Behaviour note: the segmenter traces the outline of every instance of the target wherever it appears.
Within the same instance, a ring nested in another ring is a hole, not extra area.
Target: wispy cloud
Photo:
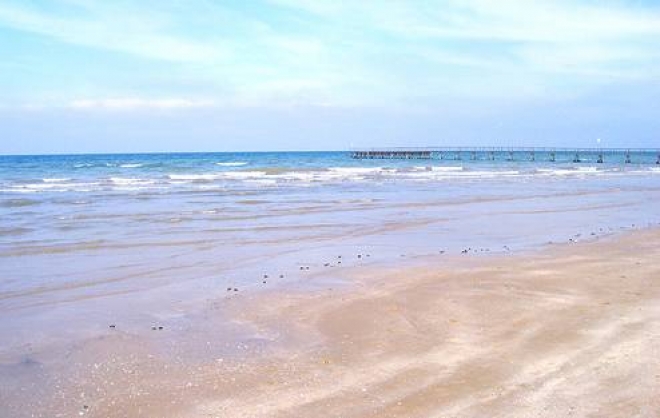
[[[67,107],[74,109],[103,109],[120,110],[143,109],[186,109],[212,107],[216,105],[216,102],[209,100],[194,100],[177,98],[155,99],[131,98],[111,98],[109,99],[79,99],[71,101]]]
[[[603,3],[567,1],[473,0],[461,0],[410,2],[387,2],[369,1],[340,3],[332,2],[334,6],[306,0],[270,0],[277,4],[325,19],[363,26],[368,31],[375,31],[388,36],[386,40],[393,41],[394,47],[414,51],[422,57],[448,65],[482,67],[487,70],[493,67],[564,73],[572,71],[576,74],[629,75],[640,76],[639,63],[649,72],[660,57],[660,46],[655,40],[660,38],[660,9],[640,6],[636,8],[622,3]],[[652,71],[649,76],[656,76],[658,72]]]
[[[154,19],[150,10],[128,7],[108,7],[112,2],[75,1],[77,2],[65,2],[61,5],[68,13],[59,13],[48,12],[37,7],[15,2],[3,2],[0,6],[0,25],[23,31],[50,37],[71,44],[92,47],[98,49],[119,51],[140,57],[170,61],[205,61],[226,56],[229,52],[229,48],[213,39],[201,41],[171,34],[172,27],[165,21]]]
[[[601,3],[588,1],[456,0],[397,1],[367,0],[346,3],[328,0],[265,0],[247,3],[223,3],[206,0],[143,2],[72,0],[28,2],[8,0],[0,3],[0,26],[21,33],[37,34],[67,47],[86,47],[98,53],[112,51],[135,60],[128,65],[134,72],[99,80],[91,66],[72,67],[64,58],[53,57],[49,64],[74,72],[80,86],[48,86],[49,97],[60,95],[60,100],[49,100],[65,107],[112,109],[203,107],[212,104],[263,105],[291,103],[379,106],[415,102],[451,101],[453,97],[504,97],[573,94],[601,84],[650,81],[660,77],[660,8],[616,2]],[[121,97],[113,99],[81,100],[77,97]],[[183,97],[187,99],[151,99],[155,97]]]

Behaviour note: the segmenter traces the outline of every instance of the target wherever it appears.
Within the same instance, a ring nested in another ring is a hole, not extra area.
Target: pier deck
[[[654,164],[660,165],[660,149],[642,148],[537,148],[475,147],[442,147],[398,148],[382,148],[360,149],[350,150],[351,157],[355,159],[384,159],[465,160],[500,161],[540,161],[581,163],[579,162]]]

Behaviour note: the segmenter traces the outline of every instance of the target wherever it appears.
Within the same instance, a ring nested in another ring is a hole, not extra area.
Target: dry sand
[[[133,335],[116,332],[90,342],[74,353],[70,371],[73,378],[54,403],[46,402],[38,414],[64,411],[62,416],[81,415],[97,417],[589,417],[660,417],[660,231],[640,231],[595,242],[552,246],[531,254],[492,256],[440,256],[386,268],[363,267],[352,270],[349,285],[319,285],[318,291],[270,292],[232,304],[229,313],[244,324],[283,342],[262,356],[240,355],[189,362],[154,353],[155,342]],[[209,344],[227,337],[210,331],[203,334]],[[212,323],[216,311],[210,310],[204,318]]]

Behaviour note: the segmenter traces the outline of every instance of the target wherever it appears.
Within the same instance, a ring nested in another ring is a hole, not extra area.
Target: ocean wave
[[[143,164],[139,163],[125,163],[127,164],[122,164],[118,166],[121,168],[138,168],[143,167]]]
[[[418,166],[398,166],[394,163],[390,166],[270,167],[229,170],[216,169],[202,172],[192,169],[188,172],[172,170],[172,174],[146,175],[137,175],[141,171],[129,172],[136,175],[114,176],[91,173],[82,177],[71,174],[72,178],[66,177],[67,172],[55,171],[44,177],[39,176],[4,180],[0,185],[0,193],[74,192],[141,191],[169,189],[171,193],[185,193],[206,190],[240,190],[242,185],[247,189],[256,189],[260,186],[305,187],[319,185],[337,185],[354,182],[425,182],[478,181],[482,179],[490,179],[516,177],[523,179],[562,177],[587,178],[594,176],[632,176],[660,174],[660,167],[626,166],[615,167],[607,165],[586,164],[581,166],[563,165],[554,166],[546,164],[540,167],[524,167],[518,170],[512,165],[493,167],[489,165],[473,165],[465,163],[461,165],[421,165],[425,162],[417,162]],[[239,165],[245,161],[228,161],[221,164]],[[134,167],[141,164],[126,163],[121,165]]]
[[[262,178],[268,174],[263,171],[233,171],[231,172],[224,172],[217,175],[221,178],[232,179],[232,180],[251,179],[255,179]]]
[[[261,178],[267,175],[267,173],[263,171],[229,171],[227,172],[206,173],[192,174],[171,174],[167,175],[167,178],[178,182],[189,182],[206,181],[206,182],[224,179],[229,180],[239,180]]]
[[[339,173],[348,174],[373,174],[383,172],[392,172],[397,171],[392,168],[378,167],[329,167],[328,171]]]
[[[560,176],[573,175],[578,174],[575,170],[569,169],[551,169],[539,168],[535,170],[537,174],[545,176]]]
[[[274,180],[291,181],[311,181],[318,177],[321,172],[307,172],[303,171],[299,172],[295,171],[288,171],[290,172],[285,172],[278,174],[272,174],[268,175],[269,178]]]
[[[61,183],[66,182],[72,180],[69,178],[44,178],[41,180],[45,183]]]
[[[274,186],[278,184],[278,183],[277,179],[271,179],[264,178],[260,179],[246,179],[245,182],[248,183],[253,184],[257,184],[269,186]]]
[[[216,165],[226,167],[233,167],[244,166],[248,164],[248,162],[240,161],[235,161],[233,162],[217,162]]]
[[[95,182],[87,182],[83,183],[41,183],[23,184],[19,185],[11,186],[11,190],[18,191],[22,190],[41,191],[65,191],[79,189],[87,189],[94,186],[97,186],[101,183]]]
[[[582,172],[580,173],[589,172],[591,173],[601,171],[597,168],[599,167],[589,166],[585,166],[587,167],[577,167],[577,171]]]
[[[167,176],[172,184],[222,182],[220,181],[241,181],[253,183],[271,184],[280,183],[297,183],[301,184],[314,183],[354,181],[367,181],[371,179],[410,179],[414,180],[423,179],[474,178],[485,178],[501,176],[510,176],[521,175],[518,170],[469,171],[460,166],[453,167],[406,168],[372,167],[333,167],[317,169],[280,169],[264,171],[235,171],[212,173],[186,174],[171,174]]]
[[[503,177],[521,176],[521,172],[517,170],[496,170],[492,171],[480,170],[471,171],[455,170],[436,171],[430,170],[432,171],[423,171],[403,173],[401,177],[405,178],[421,180],[423,179],[432,180],[437,180],[458,179],[462,178],[471,179]]]
[[[167,176],[170,180],[186,181],[207,180],[207,181],[214,180],[220,178],[218,174],[171,174]]]
[[[552,169],[550,168],[537,168],[535,173],[545,176],[570,176],[583,175],[587,174],[589,175],[604,174],[610,172],[616,172],[620,170],[616,169],[610,169],[612,170],[601,169],[597,167],[587,166],[589,167],[563,168]]]
[[[78,182],[53,182],[43,183],[43,182],[24,184],[14,184],[4,185],[0,192],[11,193],[27,193],[50,192],[90,192],[108,190],[125,190],[126,187],[133,187],[141,189],[147,189],[167,186],[166,183],[157,181],[153,179],[135,178],[111,177],[112,178],[99,179],[98,181]]]
[[[155,180],[148,179],[134,178],[112,177],[109,179],[111,183],[119,185],[148,185],[155,184]]]
[[[464,171],[464,167],[460,166],[433,166],[431,171],[446,172],[460,172]]]

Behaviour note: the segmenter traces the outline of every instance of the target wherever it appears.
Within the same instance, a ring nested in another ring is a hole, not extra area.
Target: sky
[[[630,147],[660,147],[660,1],[433,0],[327,0],[110,0],[0,0],[0,154],[123,152],[303,150],[333,150],[377,146],[581,146]]]

